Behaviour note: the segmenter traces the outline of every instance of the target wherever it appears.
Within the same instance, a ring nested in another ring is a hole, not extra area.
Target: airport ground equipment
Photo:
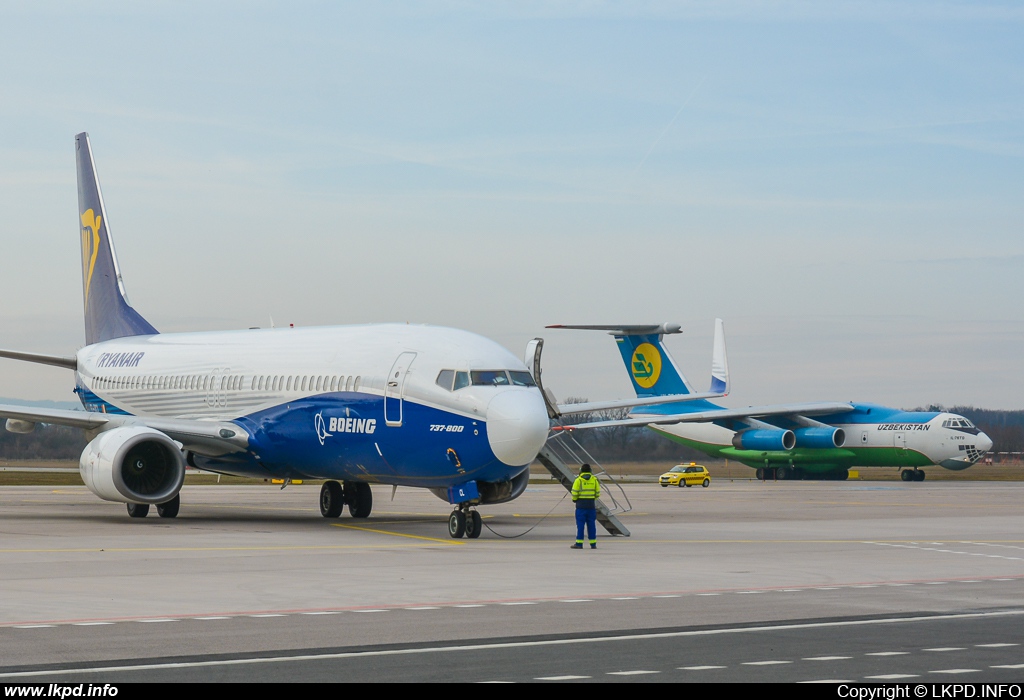
[[[567,433],[556,433],[541,450],[537,458],[567,491],[571,491],[573,483],[578,473],[578,466],[575,471],[569,467],[569,462],[578,465],[589,462],[593,473],[605,487],[603,493],[611,504],[610,508],[603,497],[596,500],[597,520],[611,535],[630,536],[628,528],[616,517],[616,513],[628,512],[632,507],[620,484],[612,479],[603,468],[574,437]],[[618,499],[614,493],[614,489],[620,493]]]

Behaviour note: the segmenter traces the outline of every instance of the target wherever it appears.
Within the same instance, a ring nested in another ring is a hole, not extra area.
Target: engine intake
[[[737,449],[760,451],[787,451],[793,449],[796,443],[794,432],[790,430],[750,429],[736,433],[733,437],[732,442]]]
[[[124,503],[159,504],[167,502],[177,494],[183,483],[185,471],[185,460],[179,445],[166,435],[154,429],[143,426],[125,426],[101,433],[87,445],[80,458],[80,472],[87,487],[101,499]]]
[[[794,430],[797,446],[801,447],[821,449],[840,448],[845,444],[845,431],[839,428],[825,427],[807,427]]]

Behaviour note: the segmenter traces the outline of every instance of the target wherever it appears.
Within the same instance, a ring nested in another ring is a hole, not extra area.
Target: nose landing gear
[[[468,506],[458,508],[452,512],[449,518],[449,534],[451,538],[456,539],[464,537],[475,539],[479,537],[482,530],[482,519],[479,513],[475,510],[471,510]]]

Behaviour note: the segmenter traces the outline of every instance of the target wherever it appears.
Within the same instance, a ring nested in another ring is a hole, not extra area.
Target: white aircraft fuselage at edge
[[[144,517],[153,503],[163,518],[177,515],[186,463],[221,474],[280,479],[325,479],[320,505],[325,517],[338,517],[346,504],[354,517],[368,517],[372,503],[371,483],[427,488],[455,506],[449,522],[451,537],[479,536],[481,520],[471,506],[508,501],[520,495],[528,482],[528,468],[547,439],[549,423],[544,399],[523,362],[495,342],[463,330],[417,325],[393,324],[161,334],[128,305],[86,133],[76,136],[87,345],[72,358],[4,350],[0,356],[74,369],[77,394],[88,412],[0,406],[8,431],[29,432],[38,421],[84,428],[90,440],[79,465],[85,484],[102,499],[126,503],[132,517]]]

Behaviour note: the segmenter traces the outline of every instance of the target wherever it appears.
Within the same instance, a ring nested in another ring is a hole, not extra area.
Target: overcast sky
[[[395,321],[455,326],[489,336],[520,355],[530,337],[545,336],[545,383],[560,397],[614,398],[631,392],[612,339],[597,333],[544,331],[545,324],[679,322],[686,332],[668,342],[691,381],[703,390],[708,382],[713,319],[725,318],[733,382],[730,405],[821,400],[861,400],[908,408],[933,403],[1024,409],[1024,8],[1017,2],[548,2],[306,3],[4,3],[0,60],[1,347],[70,355],[84,342],[73,136],[89,131],[127,290],[136,309],[163,332],[276,325],[319,325]],[[69,400],[72,378],[66,371],[3,360],[0,365],[0,397]]]

